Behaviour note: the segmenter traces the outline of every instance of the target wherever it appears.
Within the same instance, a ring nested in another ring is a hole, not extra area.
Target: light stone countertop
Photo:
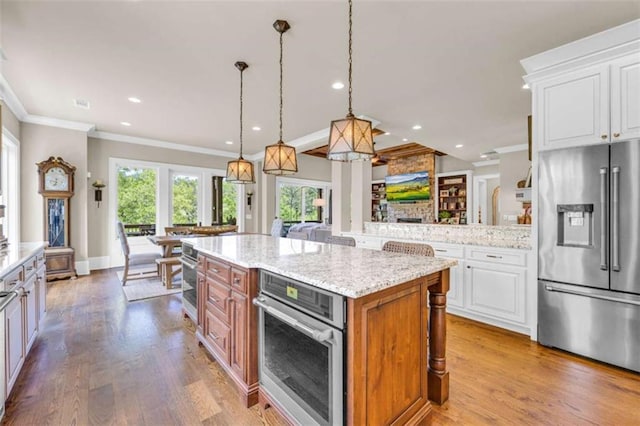
[[[226,236],[183,239],[203,253],[231,262],[246,268],[259,268],[315,286],[319,288],[353,298],[357,298],[421,277],[452,267],[458,263],[454,260],[429,257],[408,255],[286,238],[280,238],[263,235]]]
[[[344,234],[360,235],[396,239],[405,239],[428,243],[433,242],[482,246],[503,248],[522,249],[531,250],[531,226],[523,225],[497,226],[479,225],[475,224],[465,225],[422,224],[402,223],[364,222],[364,232],[352,232]]]
[[[19,265],[45,247],[45,242],[26,242],[15,245],[10,244],[6,249],[0,251],[0,279]]]

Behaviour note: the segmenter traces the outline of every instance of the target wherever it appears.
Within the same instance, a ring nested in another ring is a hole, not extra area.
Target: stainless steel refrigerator
[[[539,206],[538,337],[540,343],[640,372],[640,140],[610,144],[541,152],[539,158]]]

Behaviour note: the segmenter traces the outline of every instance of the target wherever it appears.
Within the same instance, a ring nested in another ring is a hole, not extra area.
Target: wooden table
[[[199,235],[184,235],[162,236],[157,236],[147,236],[148,240],[152,242],[152,243],[161,247],[163,252],[163,257],[167,258],[172,256],[173,250],[176,247],[181,246],[181,240],[185,238],[197,237]]]
[[[237,232],[237,225],[214,225],[212,226],[199,226],[191,228],[191,234],[197,234],[211,236],[215,236],[223,233],[232,232]]]

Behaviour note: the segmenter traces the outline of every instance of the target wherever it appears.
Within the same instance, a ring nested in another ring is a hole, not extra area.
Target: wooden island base
[[[446,369],[446,294],[449,289],[449,268],[356,298],[347,298],[345,369],[345,425],[429,424],[432,413],[431,400],[441,405],[449,397],[449,375]],[[265,408],[270,406],[277,410],[287,422],[294,423],[280,404],[258,387],[258,310],[251,302],[258,292],[258,269],[244,267],[200,252],[198,259],[198,313],[196,337],[229,375],[247,407],[259,402]]]

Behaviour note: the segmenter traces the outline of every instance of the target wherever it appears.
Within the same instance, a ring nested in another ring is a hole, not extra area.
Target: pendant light
[[[331,123],[327,156],[328,160],[341,161],[368,160],[375,156],[375,151],[373,145],[372,126],[371,121],[360,119],[355,117],[352,112],[352,0],[349,0],[349,22],[348,61],[349,65],[348,76],[349,85],[348,94],[348,113],[346,118],[332,121]]]
[[[280,94],[279,117],[280,126],[279,129],[279,139],[277,143],[266,147],[264,157],[263,172],[267,174],[278,175],[289,175],[298,172],[296,153],[295,147],[287,145],[283,142],[283,61],[283,34],[291,27],[286,20],[276,20],[273,25],[275,29],[280,35]]]
[[[226,180],[228,182],[240,184],[255,183],[255,178],[253,166],[251,162],[244,159],[242,155],[243,139],[243,72],[249,66],[244,62],[239,61],[235,63],[235,67],[240,71],[240,143],[239,158],[236,160],[229,161],[227,165]]]

